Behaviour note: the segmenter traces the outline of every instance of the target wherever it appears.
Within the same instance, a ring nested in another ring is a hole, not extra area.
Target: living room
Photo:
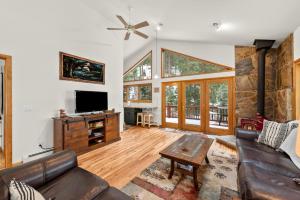
[[[113,0],[109,1],[99,0],[28,1],[4,0],[0,2],[1,31],[0,36],[1,97],[0,164],[0,199],[220,199],[300,199],[300,131],[297,127],[300,116],[300,27],[298,7],[300,3],[296,0],[282,1],[257,1],[240,2],[235,0],[223,1],[181,1]]]

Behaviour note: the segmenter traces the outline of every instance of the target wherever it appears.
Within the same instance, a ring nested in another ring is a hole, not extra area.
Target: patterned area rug
[[[168,179],[168,174],[170,170],[170,160],[163,158],[159,159],[146,169],[138,176],[136,177],[124,187],[123,186],[122,191],[133,197],[136,200],[156,200],[160,199],[177,200],[205,200],[232,199],[237,197],[237,174],[236,170],[237,166],[237,158],[235,152],[228,150],[218,143],[214,142],[208,153],[208,158],[211,164],[206,164],[204,161],[202,166],[198,172],[198,181],[201,186],[199,191],[195,190],[192,177],[181,175],[176,169],[172,179]]]

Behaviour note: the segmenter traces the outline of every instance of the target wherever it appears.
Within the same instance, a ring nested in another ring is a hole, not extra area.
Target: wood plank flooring
[[[101,148],[95,150],[79,156],[78,158],[79,166],[105,179],[110,185],[120,189],[147,167],[160,157],[159,152],[173,142],[180,138],[182,134],[163,131],[163,129],[155,128],[150,129],[146,128],[134,127],[121,133],[121,141],[119,141]]]

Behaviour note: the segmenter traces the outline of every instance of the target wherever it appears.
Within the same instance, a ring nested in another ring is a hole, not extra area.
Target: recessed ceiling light
[[[222,30],[222,23],[216,22],[215,22],[211,25],[214,27],[215,31],[216,31],[218,32]]]
[[[161,23],[160,23],[156,26],[156,30],[159,31],[162,29],[160,28],[164,25]]]

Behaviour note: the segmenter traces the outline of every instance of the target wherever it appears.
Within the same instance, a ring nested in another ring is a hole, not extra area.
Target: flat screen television
[[[108,109],[108,101],[107,92],[103,92],[87,91],[81,91],[77,90],[75,91],[76,101],[76,108],[75,112],[77,113],[94,112],[99,111],[103,111]]]

